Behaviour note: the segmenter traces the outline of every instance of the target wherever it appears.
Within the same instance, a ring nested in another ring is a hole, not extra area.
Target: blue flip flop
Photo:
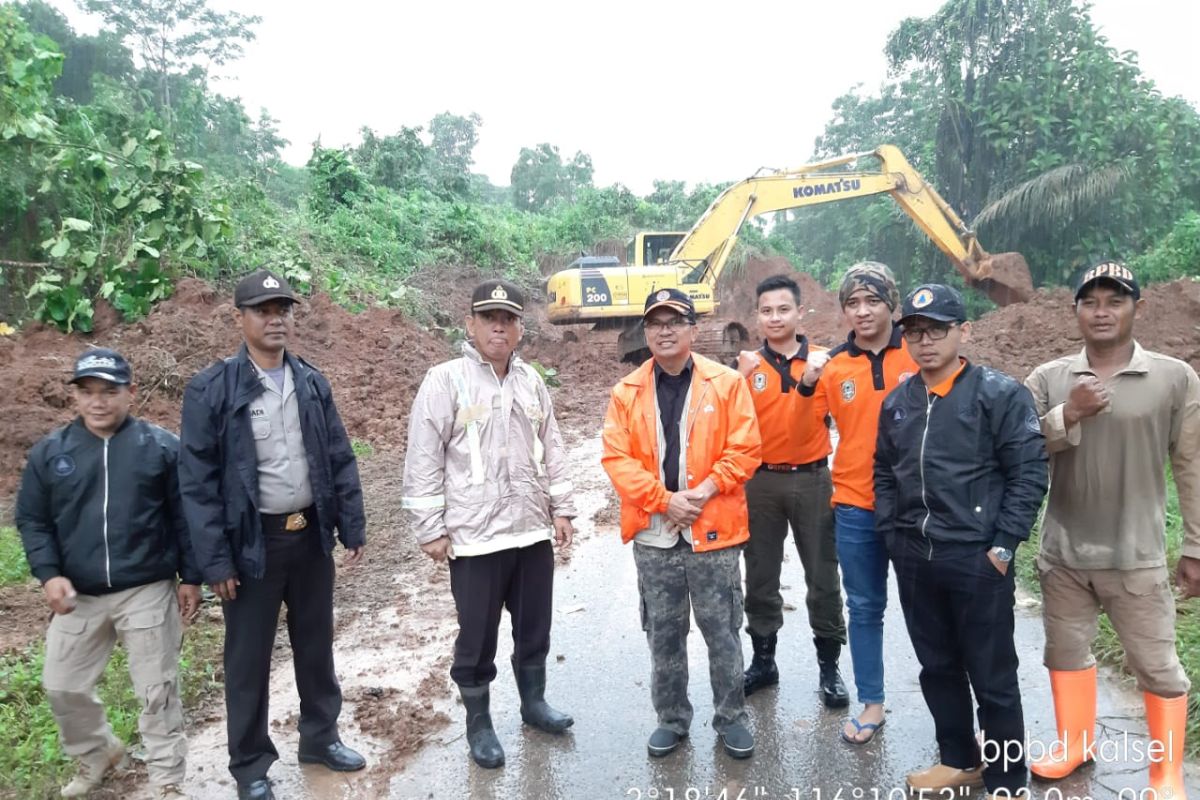
[[[886,718],[877,723],[861,723],[854,717],[849,717],[846,721],[852,724],[856,729],[856,734],[865,730],[870,731],[870,736],[863,740],[850,737],[845,734],[844,727],[839,731],[841,738],[846,742],[855,745],[865,745],[872,741],[877,732],[886,722]]]

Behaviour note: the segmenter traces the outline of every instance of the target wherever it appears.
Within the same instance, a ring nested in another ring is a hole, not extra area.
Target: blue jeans
[[[885,543],[876,536],[873,511],[838,503],[834,509],[837,551],[848,606],[848,635],[858,699],[863,704],[884,703],[883,620],[887,602],[888,555]]]

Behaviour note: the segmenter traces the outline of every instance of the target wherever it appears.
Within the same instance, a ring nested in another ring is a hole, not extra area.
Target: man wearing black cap
[[[61,792],[63,797],[83,797],[100,785],[106,773],[125,759],[125,747],[112,730],[94,690],[118,639],[126,648],[134,691],[144,704],[139,724],[150,779],[160,798],[183,798],[186,746],[178,681],[178,666],[183,624],[192,620],[199,606],[201,580],[183,516],[177,477],[178,440],[172,433],[129,414],[136,389],[128,362],[114,350],[95,348],[78,357],[72,380],[78,418],[39,441],[30,452],[17,501],[16,519],[32,574],[40,580],[53,615],[47,634],[43,682],[67,754],[78,760],[78,774]]]
[[[727,754],[739,760],[753,756],[755,741],[747,726],[740,630],[743,605],[740,564],[741,546],[750,538],[744,485],[761,463],[761,439],[750,389],[739,373],[692,352],[696,317],[692,299],[676,288],[652,292],[645,303],[643,323],[651,358],[613,388],[604,424],[602,463],[621,500],[621,533],[624,543],[633,542],[643,623],[651,653],[651,695],[659,724],[647,743],[650,756],[663,757],[674,751],[688,734],[693,710],[688,697],[687,642],[692,611],[707,646],[714,709],[713,726]]]
[[[204,578],[222,601],[226,625],[224,664],[230,770],[237,782],[239,798],[273,798],[266,772],[279,755],[268,733],[269,672],[280,605],[285,603],[300,703],[298,760],[345,772],[365,767],[364,758],[340,742],[337,725],[342,699],[332,654],[335,531],[346,550],[345,567],[359,563],[365,542],[365,516],[355,456],[333,400],[329,383],[315,368],[285,348],[294,330],[293,306],[298,300],[282,276],[260,269],[236,285],[234,321],[245,338],[240,352],[203,370],[188,384],[183,401],[179,479],[190,533]]]
[[[1183,798],[1185,794],[1182,772],[1189,683],[1175,649],[1175,601],[1171,593],[1165,545],[1165,464],[1169,461],[1176,484],[1185,537],[1175,578],[1184,597],[1200,596],[1200,378],[1186,362],[1143,349],[1134,338],[1134,326],[1145,307],[1135,275],[1121,263],[1107,261],[1084,271],[1076,285],[1074,312],[1084,343],[1083,351],[1040,365],[1025,381],[1035,399],[1051,457],[1052,478],[1038,562],[1044,604],[1045,666],[1050,670],[1057,723],[1054,749],[1031,767],[1043,779],[1062,779],[1093,756],[1096,731],[1096,667],[1089,647],[1096,634],[1099,610],[1105,610],[1124,647],[1127,663],[1143,693],[1151,742],[1160,757],[1149,760],[1149,786],[1161,797]]]
[[[551,542],[565,547],[572,542],[574,509],[568,462],[547,388],[539,373],[514,353],[523,333],[524,292],[511,282],[493,279],[474,288],[462,357],[431,368],[423,381],[411,411],[402,505],[413,517],[417,543],[432,560],[449,563],[450,583],[460,625],[450,676],[459,687],[466,714],[468,744],[475,763],[492,769],[504,764],[504,755],[490,718],[490,682],[496,678],[495,657],[501,611],[507,607],[512,619],[514,646],[512,661],[524,722],[548,733],[562,734],[574,720],[548,705],[544,698],[551,625],[554,556]]]
[[[968,787],[986,786],[989,797],[1015,797],[1028,781],[1023,750],[1024,728],[1014,640],[1014,553],[1034,525],[1047,485],[1046,452],[1032,396],[1020,383],[997,371],[970,363],[958,353],[970,330],[960,293],[945,285],[929,284],[916,288],[903,302],[902,333],[921,372],[889,393],[881,409],[875,459],[876,531],[887,544],[897,575],[900,600],[913,647],[921,665],[920,684],[935,723],[940,763],[907,776],[909,789],[919,792],[962,792]],[[983,743],[977,741],[970,703],[974,692]]]

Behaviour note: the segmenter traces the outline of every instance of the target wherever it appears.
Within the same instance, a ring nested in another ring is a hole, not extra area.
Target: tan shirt
[[[283,389],[279,389],[271,378],[255,364],[255,370],[265,390],[248,405],[257,459],[259,495],[259,512],[270,514],[283,514],[305,509],[313,502],[306,451],[303,441],[292,369],[285,362]]]
[[[1144,349],[1137,343],[1130,363],[1106,382],[1112,400],[1109,408],[1066,429],[1062,409],[1078,376],[1093,374],[1085,352],[1040,365],[1025,381],[1036,402],[1051,459],[1051,481],[1041,542],[1041,558],[1050,563],[1078,569],[1136,569],[1165,566],[1165,465],[1169,458],[1178,490],[1184,532],[1183,555],[1200,558],[1200,379],[1188,363]]]

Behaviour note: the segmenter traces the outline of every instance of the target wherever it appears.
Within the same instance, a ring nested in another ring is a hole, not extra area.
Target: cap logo
[[[117,369],[117,364],[115,360],[109,356],[88,356],[79,361],[77,365],[77,370],[84,370],[104,368],[111,369]]]
[[[276,289],[280,287],[280,282],[272,276],[267,276],[262,283],[263,288],[270,289]]]
[[[656,294],[655,299],[657,302],[661,302],[669,300],[671,296],[669,291],[664,289],[665,290],[661,290]]]
[[[504,301],[508,300],[508,294],[499,283],[491,293],[491,297],[493,300]]]
[[[927,307],[933,302],[934,298],[933,292],[929,289],[923,288],[916,292],[913,298],[912,304],[914,308],[919,309]]]
[[[1081,283],[1085,283],[1099,278],[1106,277],[1129,282],[1134,281],[1134,277],[1131,271],[1120,263],[1114,262],[1106,262],[1106,263],[1098,265],[1087,271]]]

